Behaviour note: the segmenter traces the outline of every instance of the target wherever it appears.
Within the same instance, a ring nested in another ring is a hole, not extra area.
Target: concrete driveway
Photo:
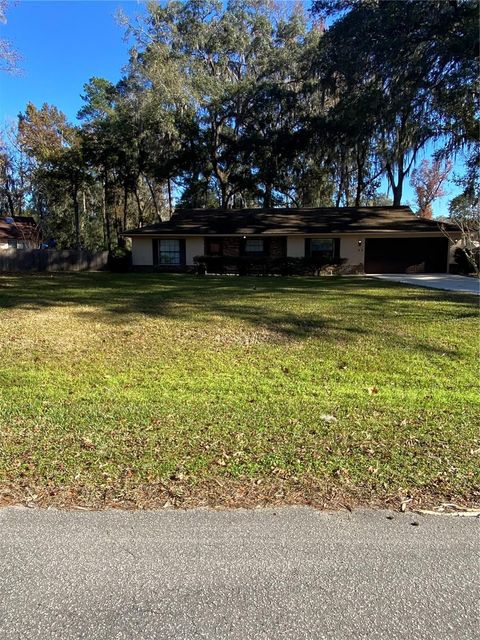
[[[0,511],[0,639],[4,640],[323,640],[478,640],[478,613],[480,552],[479,519],[376,511],[327,513],[304,508],[265,509],[228,511],[80,512],[12,508]]]
[[[373,274],[368,277],[410,285],[472,294],[480,297],[480,279],[458,275],[440,274]]]

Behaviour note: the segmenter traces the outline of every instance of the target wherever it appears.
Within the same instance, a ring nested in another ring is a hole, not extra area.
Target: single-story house
[[[38,248],[39,244],[39,229],[33,217],[25,216],[18,216],[14,217],[4,216],[0,216],[0,250],[15,249]]]
[[[176,268],[180,269],[194,265],[195,256],[263,257],[271,259],[284,257],[297,258],[320,256],[325,259],[339,260],[366,273],[394,273],[417,272],[434,273],[449,272],[450,242],[436,221],[417,217],[409,207],[382,207],[240,209],[236,210],[212,209],[177,210],[169,220],[127,231],[124,235],[131,238],[133,267]],[[449,232],[455,238],[455,227],[447,225]]]

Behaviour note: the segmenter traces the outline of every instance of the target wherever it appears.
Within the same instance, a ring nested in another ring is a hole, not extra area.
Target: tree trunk
[[[227,183],[226,183],[222,181],[220,182],[221,194],[221,208],[227,208],[228,204],[227,187]]]
[[[219,165],[217,154],[219,146],[220,134],[222,127],[222,123],[215,120],[214,116],[211,121],[211,125],[212,129],[211,134],[211,147],[209,153],[211,160],[214,175],[217,179],[220,186],[221,198],[221,208],[227,208],[229,199],[228,195],[229,171],[223,171]]]
[[[111,251],[111,239],[110,222],[107,207],[108,183],[108,178],[106,172],[104,175],[104,180],[102,196],[102,211],[104,223],[104,232],[105,242],[108,251]]]
[[[124,185],[124,191],[123,212],[123,229],[121,230],[125,231],[127,227],[128,204],[128,187],[126,183]]]
[[[401,206],[403,187],[403,177],[399,180],[398,184],[392,187],[393,197],[393,206],[397,207]]]
[[[392,191],[393,199],[393,206],[399,206],[399,202],[401,201],[401,188],[399,194],[398,187],[392,167],[389,163],[386,166],[388,179],[390,187]]]
[[[143,224],[143,210],[140,199],[139,197],[137,188],[135,188],[134,193],[137,205],[138,213],[138,222],[140,228]]]
[[[153,187],[150,181],[147,176],[144,176],[144,177],[149,189],[155,209],[156,215],[159,222],[161,222],[161,217],[154,188]]]
[[[361,199],[364,189],[364,158],[357,153],[356,164],[357,162],[357,178],[355,200],[355,206],[360,208]]]
[[[343,187],[343,171],[340,177],[335,203],[336,208],[340,207],[342,191]]]
[[[80,250],[81,246],[80,241],[80,216],[78,196],[78,188],[75,186],[72,193],[74,212],[75,239],[76,250]]]
[[[266,184],[263,199],[263,207],[266,208],[271,208],[272,206],[272,185],[270,184]]]
[[[168,196],[169,208],[169,212],[171,218],[173,212],[172,203],[172,195],[171,184],[171,180],[170,176],[168,176],[167,183]]]
[[[340,159],[339,173],[338,184],[338,188],[335,205],[337,208],[340,207],[342,195],[344,193],[345,177],[345,171],[344,156],[342,153]]]
[[[403,191],[403,184],[406,173],[404,166],[404,154],[400,154],[399,158],[395,162],[397,170],[397,176],[395,177],[394,165],[387,163],[386,165],[387,173],[393,196],[393,206],[401,206]]]
[[[117,221],[116,227],[117,233],[117,243],[119,247],[125,247],[125,238],[120,234],[126,230],[127,226],[128,204],[128,193],[129,193],[126,181],[123,186],[124,187],[123,200],[123,212],[121,224]]]
[[[15,217],[15,209],[13,201],[12,196],[9,189],[7,188],[6,194],[8,205],[9,212],[11,216],[11,217]]]
[[[395,177],[393,171],[389,172],[390,184],[392,189],[393,199],[393,206],[397,207],[401,205],[403,190],[403,182],[404,178],[403,165],[403,160],[399,160],[398,163],[397,175],[397,179],[395,182]]]

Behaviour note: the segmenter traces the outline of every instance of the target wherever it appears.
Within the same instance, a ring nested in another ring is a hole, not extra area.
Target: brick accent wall
[[[286,254],[286,239],[281,237],[277,238],[278,237],[271,237],[269,244],[269,257],[274,258],[274,259],[284,257]]]
[[[230,257],[238,257],[240,254],[240,248],[241,238],[235,237],[224,237],[223,240],[223,255]]]
[[[280,237],[265,238],[267,257],[274,258],[280,258],[286,256],[286,238]],[[244,240],[240,237],[224,237],[218,239],[223,248],[223,256],[230,257],[239,257],[241,254],[241,250]],[[208,255],[208,240],[205,238],[205,254]],[[212,239],[213,242],[216,239]]]

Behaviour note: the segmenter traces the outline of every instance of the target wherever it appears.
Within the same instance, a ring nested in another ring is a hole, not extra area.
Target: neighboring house
[[[0,216],[0,250],[13,249],[17,249],[38,248],[40,240],[38,227],[35,221],[32,217],[16,217]]]
[[[327,261],[343,260],[345,264],[366,273],[447,272],[449,268],[449,241],[436,221],[417,217],[409,207],[349,207],[345,208],[253,209],[228,210],[212,209],[178,210],[170,220],[128,231],[124,235],[132,239],[132,262],[134,266],[173,269],[180,269],[193,265],[195,256],[250,256],[270,258],[288,257],[297,258],[318,256]],[[449,234],[455,238],[455,228],[450,225]]]

